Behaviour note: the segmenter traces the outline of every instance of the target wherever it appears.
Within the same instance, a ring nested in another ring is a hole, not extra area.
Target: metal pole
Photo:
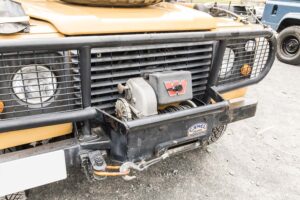
[[[83,108],[86,108],[91,106],[91,51],[90,47],[85,46],[79,49],[79,64],[80,70],[81,84],[82,102]],[[88,120],[83,121],[82,134],[80,140],[86,141],[87,140],[92,137],[91,130],[90,121]]]
[[[223,40],[219,41],[214,45],[214,54],[213,56],[211,68],[208,82],[207,86],[207,90],[206,93],[208,94],[209,91],[208,91],[210,87],[215,86],[217,83],[218,78],[220,69],[222,67],[222,63],[225,51],[227,45],[227,41]],[[210,98],[206,94],[207,99],[205,99],[205,102],[209,103]]]

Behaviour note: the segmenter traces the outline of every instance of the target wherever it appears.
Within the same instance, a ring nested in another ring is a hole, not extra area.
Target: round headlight
[[[248,51],[254,51],[256,48],[256,41],[254,40],[250,40],[246,42],[248,43],[245,44],[245,50]]]
[[[27,66],[19,69],[13,77],[12,84],[13,91],[18,98],[23,101],[27,103],[34,104],[39,104],[47,101],[52,98],[56,91],[57,87],[57,80],[53,72],[50,71],[50,69],[44,66]]]
[[[235,54],[233,50],[231,48],[227,48],[225,49],[224,58],[222,64],[222,65],[219,76],[221,78],[225,78],[227,77],[229,73],[233,73],[231,72],[234,65],[235,58]]]

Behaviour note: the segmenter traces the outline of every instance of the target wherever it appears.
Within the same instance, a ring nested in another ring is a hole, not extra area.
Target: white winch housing
[[[129,101],[130,105],[140,112],[142,116],[147,116],[156,115],[158,114],[157,107],[157,100],[156,95],[152,87],[148,84],[144,78],[131,78],[133,79],[129,79],[126,83],[127,88],[128,86],[129,99],[126,99]]]

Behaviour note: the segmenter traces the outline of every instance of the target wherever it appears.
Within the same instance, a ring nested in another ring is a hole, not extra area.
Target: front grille
[[[192,42],[190,43],[174,43],[162,44],[140,45],[103,48],[93,48],[91,51],[92,55],[91,56],[92,83],[91,87],[92,91],[92,105],[104,110],[110,113],[114,112],[114,105],[117,99],[122,96],[117,92],[117,83],[125,84],[129,78],[140,77],[150,73],[171,70],[187,70],[192,73],[193,91],[193,95],[201,99],[203,98],[205,92],[212,61],[213,42]]]
[[[4,109],[0,116],[1,119],[7,119],[39,114],[55,112],[61,112],[75,110],[81,107],[81,90],[74,91],[75,80],[72,73],[72,67],[69,52],[29,51],[21,51],[23,52],[1,53],[0,57],[0,101],[3,102]]]
[[[258,38],[252,38],[240,40],[229,40],[223,59],[221,68],[219,72],[218,81],[217,85],[223,85],[229,83],[231,84],[236,82],[240,82],[244,80],[250,79],[254,79],[261,75],[261,73],[265,70],[270,54],[270,44],[268,40],[263,37]]]

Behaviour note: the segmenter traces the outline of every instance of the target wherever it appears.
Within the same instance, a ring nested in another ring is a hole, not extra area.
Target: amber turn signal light
[[[0,101],[0,112],[1,114],[4,110],[4,105],[3,101]]]
[[[245,76],[245,77],[250,75],[251,71],[252,71],[252,67],[248,64],[244,64],[241,68],[240,71],[241,75]]]

